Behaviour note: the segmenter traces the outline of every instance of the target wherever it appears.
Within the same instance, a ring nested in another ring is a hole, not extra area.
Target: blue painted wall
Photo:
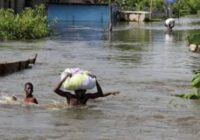
[[[80,22],[88,21],[97,22],[108,22],[109,20],[109,9],[108,5],[84,5],[73,5],[55,4],[49,4],[48,7],[48,19],[51,20],[55,18],[56,18],[60,21]]]

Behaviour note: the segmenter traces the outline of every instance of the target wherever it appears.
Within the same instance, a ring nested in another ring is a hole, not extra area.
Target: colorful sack
[[[63,83],[63,88],[67,90],[77,90],[81,89],[85,90],[94,88],[96,85],[96,79],[90,76],[89,77],[89,73],[88,71],[84,71],[77,68],[73,68],[75,69],[66,69],[61,75],[61,79],[65,78],[62,76],[65,75],[66,77],[66,72],[70,73],[71,71],[72,77],[68,77]],[[65,74],[63,74],[64,72]]]

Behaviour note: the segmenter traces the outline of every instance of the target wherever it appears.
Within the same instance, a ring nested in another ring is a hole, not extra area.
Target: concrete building
[[[48,3],[67,3],[80,4],[95,4],[99,1],[97,0],[47,0]]]
[[[24,7],[28,7],[36,5],[43,3],[47,4],[50,3],[65,4],[71,3],[74,4],[94,4],[98,3],[98,0],[0,0],[0,8],[5,8],[3,9],[11,8],[16,12],[20,12]]]
[[[59,21],[76,22],[94,22],[107,23],[109,20],[109,7],[108,5],[90,4],[76,4],[78,3],[72,4],[51,3],[47,5],[48,20],[51,20],[49,21],[56,19]]]
[[[11,8],[15,10],[17,12],[21,11],[25,5],[25,0],[0,0],[0,8],[6,8],[4,9],[9,8]]]
[[[33,7],[36,5],[43,3],[47,5],[47,9],[48,19],[51,20],[55,18],[56,16],[59,20],[66,21],[78,22],[81,21],[89,21],[104,22],[108,22],[109,18],[109,9],[108,4],[98,4],[96,3],[101,3],[100,0],[0,0],[0,8],[12,8],[17,13],[21,11],[25,7]]]

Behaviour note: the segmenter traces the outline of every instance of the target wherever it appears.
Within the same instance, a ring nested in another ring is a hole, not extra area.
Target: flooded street
[[[38,56],[36,63],[33,68],[9,75],[0,78],[0,135],[1,139],[29,140],[55,140],[53,139],[65,140],[127,140],[199,140],[200,134],[200,101],[187,100],[172,96],[175,94],[184,93],[192,91],[190,83],[193,76],[193,71],[200,67],[200,55],[188,51],[186,39],[187,34],[196,29],[200,30],[200,18],[182,18],[177,21],[173,35],[166,35],[163,22],[143,23],[122,23],[115,25],[113,33],[109,36],[103,27],[104,25],[95,25],[86,23],[78,24],[61,23],[54,29],[55,33],[52,37],[41,40],[24,42],[17,42],[13,41],[0,43],[0,62],[6,62],[19,60],[23,60],[33,57],[36,52]],[[119,96],[111,96],[88,101],[87,106],[81,107],[67,107],[64,98],[60,97],[53,92],[53,89],[60,79],[60,74],[64,69],[70,67],[77,67],[88,70],[96,74],[103,91],[120,91]],[[40,106],[27,106],[23,105],[19,102],[15,103],[7,101],[5,98],[14,95],[22,100],[24,84],[29,81],[34,84],[34,94],[37,98]]]

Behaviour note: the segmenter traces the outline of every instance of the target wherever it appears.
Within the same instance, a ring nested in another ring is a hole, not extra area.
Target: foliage
[[[192,86],[196,88],[200,88],[200,72],[198,71],[195,75],[193,79],[192,80]]]
[[[115,0],[115,1],[119,6],[121,9],[125,9],[127,10],[132,9],[139,10],[143,10],[147,7],[150,7],[152,1],[152,7],[158,9],[163,9],[165,0]],[[176,0],[176,1],[173,5],[172,3],[172,8],[176,15],[180,14],[183,15],[184,13],[187,14],[196,14],[197,12],[200,8],[200,0]]]
[[[0,39],[2,40],[6,40],[25,39],[36,39],[44,37],[49,35],[48,23],[47,18],[45,11],[45,6],[43,5],[39,5],[41,6],[36,6],[35,9],[29,8],[25,8],[21,13],[17,14],[16,15],[12,9],[0,9],[0,31],[1,29],[0,35]]]
[[[116,0],[114,1],[118,4],[121,9],[125,9],[127,10],[131,9],[138,10],[142,10],[149,9],[149,8],[151,5],[151,0]],[[162,9],[164,4],[164,1],[162,0],[152,0],[152,7],[159,9]]]
[[[197,34],[191,34],[187,36],[187,37],[189,44],[195,44],[200,45],[200,33],[195,33]]]
[[[188,99],[200,99],[200,70],[197,70],[194,72],[195,74],[191,82],[192,87],[196,90],[195,91],[190,93],[182,94],[175,95],[175,96]],[[197,31],[193,32],[190,33],[187,37],[189,44],[195,44],[199,45],[200,43],[200,33],[198,29]]]
[[[119,6],[121,9],[130,9],[134,7],[135,1],[136,0],[115,0],[115,1]]]
[[[182,15],[189,14],[197,14],[197,12],[200,8],[200,1],[198,0],[177,0],[177,1],[173,6],[173,8],[176,14]]]
[[[181,94],[175,95],[178,97],[189,99],[200,99],[200,71],[196,71],[195,74],[194,78],[192,80],[192,87],[195,88],[195,91],[191,93]]]
[[[136,9],[137,10],[143,10],[147,7],[153,6],[151,7],[153,8],[162,9],[164,4],[163,0],[152,0],[152,2],[151,4],[151,0],[137,0],[136,5],[135,3]]]
[[[150,7],[151,3],[151,0],[115,0],[116,3],[123,9],[131,9],[142,10],[146,7]],[[152,6],[155,7],[159,8],[160,6],[162,9],[164,2],[163,4],[163,0],[152,0]]]
[[[200,9],[200,1],[198,0],[187,0],[187,8],[189,9],[190,13],[195,14],[198,12],[196,11]]]
[[[175,95],[176,97],[180,97],[186,99],[200,99],[200,94],[196,92],[192,93],[182,94]]]

